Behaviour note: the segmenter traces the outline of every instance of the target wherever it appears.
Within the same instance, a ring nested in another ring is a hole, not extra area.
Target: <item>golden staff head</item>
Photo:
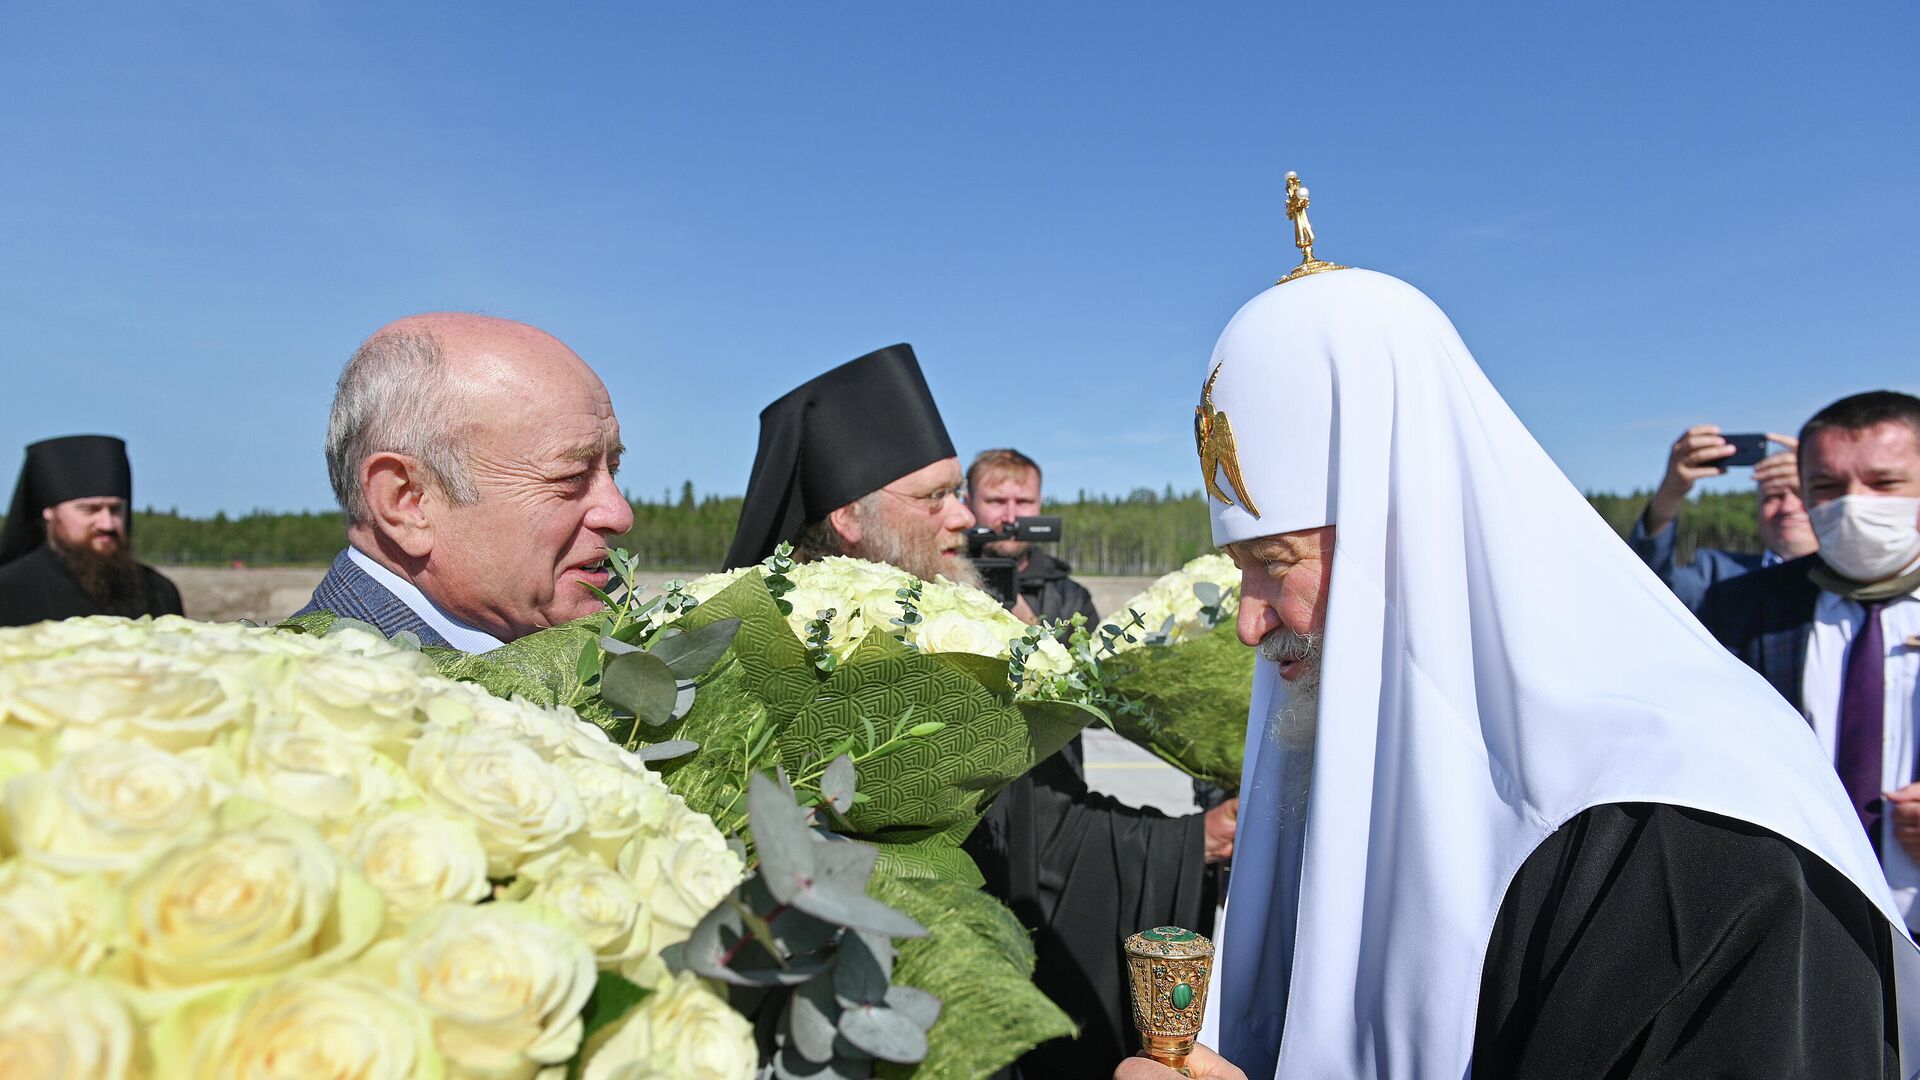
[[[1192,1050],[1201,1027],[1214,952],[1212,942],[1195,932],[1165,925],[1134,934],[1125,943],[1134,1019],[1146,1054],[1154,1060],[1185,1075],[1185,1060]]]

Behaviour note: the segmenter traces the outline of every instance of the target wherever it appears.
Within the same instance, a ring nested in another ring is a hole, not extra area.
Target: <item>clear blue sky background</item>
[[[1296,261],[1278,190],[1289,167],[1307,177],[1323,256],[1404,276],[1441,302],[1499,388],[1579,486],[1620,491],[1656,481],[1670,437],[1690,421],[1789,431],[1827,399],[1874,386],[1920,389],[1920,7],[1884,5],[1442,5],[1396,14],[1359,5],[1253,4],[310,4],[9,6],[0,37],[0,456],[35,438],[92,429],[124,434],[136,455],[137,501],[197,514],[329,506],[320,448],[333,379],[356,343],[394,315],[453,307],[524,319],[558,334],[606,378],[630,443],[627,486],[651,497],[690,478],[701,492],[743,490],[762,404],[824,368],[899,339],[915,344],[962,452],[1011,443],[1043,460],[1052,493],[1197,486],[1189,423],[1204,359],[1231,312]]]

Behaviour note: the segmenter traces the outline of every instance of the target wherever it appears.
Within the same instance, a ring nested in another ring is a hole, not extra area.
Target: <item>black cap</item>
[[[836,367],[786,394],[762,411],[759,444],[735,536],[725,564],[730,568],[751,565],[769,556],[781,541],[791,541],[807,526],[891,482],[956,453],[910,345],[897,343]]]
[[[131,472],[124,441],[116,437],[100,435],[77,435],[44,440],[29,445],[0,540],[0,564],[8,563],[36,549],[46,539],[41,511],[50,506],[78,498],[117,497],[131,501]]]

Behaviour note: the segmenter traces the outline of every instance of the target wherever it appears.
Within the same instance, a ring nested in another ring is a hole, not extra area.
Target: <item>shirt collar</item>
[[[492,635],[463,623],[439,607],[416,586],[353,546],[348,547],[348,557],[379,584],[397,598],[459,651],[470,653],[484,653],[500,647],[505,643]]]
[[[1763,569],[1786,561],[1782,556],[1770,549],[1764,550],[1760,566]]]

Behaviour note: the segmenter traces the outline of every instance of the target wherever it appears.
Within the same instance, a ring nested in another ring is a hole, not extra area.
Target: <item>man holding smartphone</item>
[[[1688,428],[1673,444],[1664,478],[1628,538],[1629,545],[1690,610],[1697,610],[1708,589],[1718,582],[1815,551],[1819,548],[1801,498],[1795,438],[1777,433],[1723,435],[1718,425],[1704,424]],[[1697,549],[1691,562],[1679,566],[1676,557],[1677,520],[1684,501],[1697,480],[1724,474],[1730,467],[1753,466],[1756,489],[1757,529],[1765,549],[1762,553],[1743,553],[1709,549]],[[1787,449],[1767,456],[1769,442]]]

